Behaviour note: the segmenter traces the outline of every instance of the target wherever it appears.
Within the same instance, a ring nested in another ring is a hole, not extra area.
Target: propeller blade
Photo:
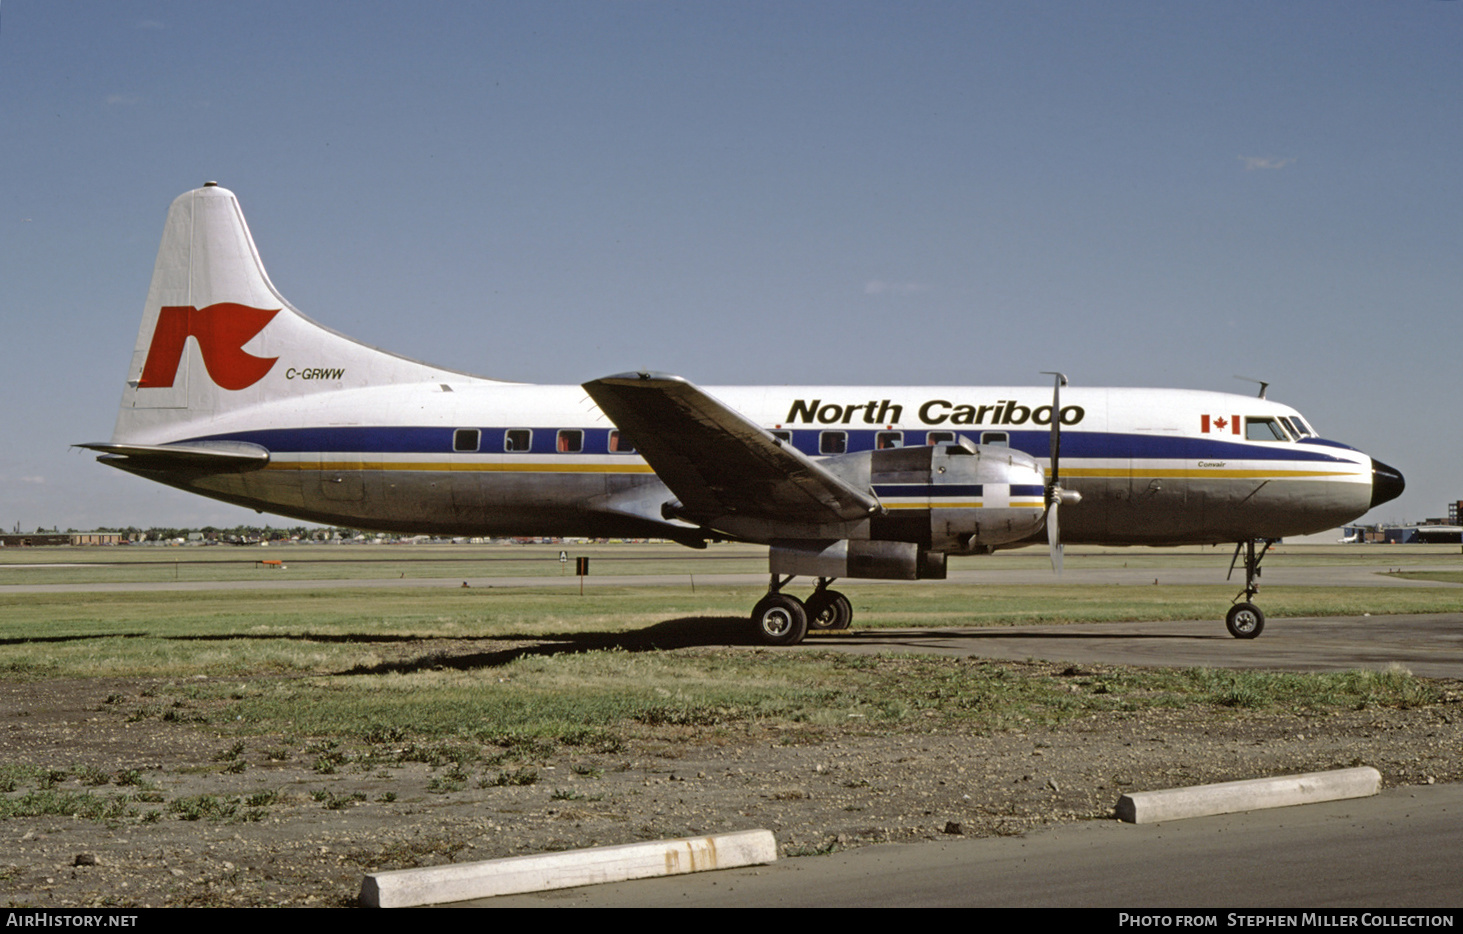
[[[1055,574],[1060,576],[1062,571],[1063,555],[1064,548],[1060,538],[1058,523],[1059,500],[1053,500],[1048,507],[1045,521],[1047,529],[1052,566]]]
[[[1050,451],[1051,483],[1058,486],[1060,482],[1059,464],[1060,458],[1060,388],[1068,382],[1064,374],[1052,371],[1044,371],[1044,375],[1054,375],[1054,385],[1049,447]]]
[[[1061,423],[1060,388],[1069,381],[1063,373],[1052,371],[1043,371],[1043,375],[1052,375],[1054,379],[1053,400],[1050,419],[1050,473],[1046,487],[1046,523],[1053,570],[1057,575],[1061,575],[1063,548],[1059,532],[1058,509],[1063,493],[1060,483],[1060,429]]]

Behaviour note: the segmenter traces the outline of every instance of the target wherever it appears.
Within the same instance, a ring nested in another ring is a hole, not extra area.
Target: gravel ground
[[[107,820],[61,814],[0,820],[0,902],[12,907],[353,905],[365,872],[599,845],[756,828],[771,828],[787,857],[879,842],[933,839],[943,834],[1014,835],[1051,822],[1109,818],[1119,794],[1131,791],[1362,765],[1377,767],[1389,785],[1463,781],[1463,682],[1442,682],[1445,703],[1412,710],[1373,709],[1307,716],[1266,712],[1159,711],[1097,714],[1053,728],[987,733],[951,728],[940,718],[905,725],[900,733],[857,726],[839,732],[741,723],[713,728],[641,727],[613,754],[561,749],[529,762],[403,762],[403,743],[331,747],[278,736],[234,736],[195,722],[133,718],[148,683],[89,680],[0,684],[0,766],[53,769],[50,779],[21,781],[1,790],[11,800],[44,792],[89,801],[124,795],[127,815]],[[330,759],[340,760],[332,773],[319,768]]]

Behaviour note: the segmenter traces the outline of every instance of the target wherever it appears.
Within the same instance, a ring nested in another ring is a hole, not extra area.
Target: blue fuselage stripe
[[[336,453],[389,454],[556,454],[558,433],[564,427],[480,427],[480,443],[475,451],[454,450],[455,431],[475,426],[439,427],[393,426],[343,426],[265,429],[224,433],[181,439],[181,443],[192,441],[233,441],[253,443],[280,454]],[[1146,434],[1067,431],[1062,434],[1062,456],[1074,459],[1211,460],[1346,462],[1324,448],[1353,449],[1335,442],[1319,442],[1257,444],[1191,437],[1158,437]],[[1049,452],[1048,431],[1008,431],[1010,446],[1043,460]],[[582,454],[634,453],[609,450],[610,428],[583,428]],[[875,450],[878,430],[838,429],[847,435],[847,452]],[[792,431],[792,446],[813,457],[820,457],[819,429],[797,429]],[[509,451],[506,446],[508,431],[514,432],[517,441],[525,429],[531,433],[528,448]],[[926,431],[905,431],[905,437],[912,445],[924,442]]]

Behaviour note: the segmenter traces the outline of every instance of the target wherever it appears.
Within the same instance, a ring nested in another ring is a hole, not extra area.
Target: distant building
[[[118,532],[77,532],[68,534],[70,545],[117,545],[122,543],[124,539],[124,533]]]
[[[28,547],[49,546],[116,545],[122,543],[125,534],[120,532],[69,532],[60,533],[0,534],[0,547]]]
[[[66,533],[33,533],[31,534],[8,534],[0,535],[0,545],[7,547],[25,547],[69,545],[71,536]]]
[[[1409,526],[1382,526],[1374,527],[1348,526],[1343,529],[1347,541],[1363,543],[1412,544],[1428,543],[1433,544],[1449,544],[1463,542],[1463,526],[1435,523]]]

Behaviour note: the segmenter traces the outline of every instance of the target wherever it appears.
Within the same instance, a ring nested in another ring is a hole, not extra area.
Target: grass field
[[[1060,717],[1119,704],[1213,704],[1247,706],[1275,703],[1418,703],[1428,695],[1417,679],[1197,671],[1187,674],[1131,671],[1088,692],[1061,678],[1027,678],[1003,687],[1010,666],[973,660],[883,660],[876,664],[831,653],[795,653],[727,647],[748,642],[747,610],[762,588],[715,584],[714,573],[761,571],[762,552],[733,545],[704,558],[666,545],[568,547],[571,554],[590,550],[597,575],[660,573],[704,575],[697,588],[598,585],[584,596],[564,587],[353,587],[346,583],[312,589],[174,592],[0,593],[0,678],[27,680],[69,678],[158,679],[157,700],[144,714],[161,717],[185,708],[204,723],[362,738],[383,731],[394,736],[546,737],[565,742],[609,742],[619,724],[700,724],[768,717],[804,724],[892,723],[933,710],[945,716],[983,716],[994,726],[1018,717]],[[11,553],[7,581],[42,572],[53,582],[144,580],[173,572],[170,550],[182,552],[175,574],[226,581],[259,575],[310,574],[347,581],[403,576],[456,578],[500,567],[519,577],[526,567],[558,576],[558,545],[463,549],[434,548],[120,549],[32,549],[21,557],[50,568],[22,568]],[[1235,586],[972,585],[932,581],[915,586],[871,583],[849,588],[860,628],[982,626],[1042,623],[1210,618],[1234,596]],[[1265,610],[1271,617],[1463,611],[1463,588],[1274,587],[1265,589]],[[1150,561],[1160,569],[1216,559],[1213,549],[1178,552],[1098,552],[1068,556],[1069,563]],[[1373,554],[1346,548],[1344,555],[1302,552],[1278,558],[1319,563]],[[286,560],[288,572],[254,567],[261,552]],[[998,559],[1043,565],[1045,554]],[[1446,551],[1421,555],[1428,564],[1449,562]],[[1384,554],[1394,567],[1401,552],[1389,548]]]

